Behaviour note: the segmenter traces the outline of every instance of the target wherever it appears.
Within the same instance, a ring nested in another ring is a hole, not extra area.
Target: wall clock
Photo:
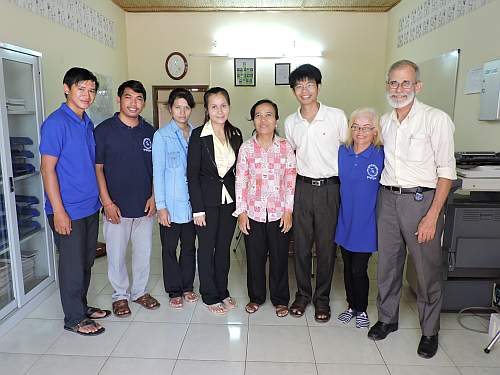
[[[169,77],[175,80],[179,80],[183,78],[186,74],[188,69],[188,65],[187,60],[185,56],[179,52],[172,52],[166,59],[165,64],[165,68],[167,73]]]

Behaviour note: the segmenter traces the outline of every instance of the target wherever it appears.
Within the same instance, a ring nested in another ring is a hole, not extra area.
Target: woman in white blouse
[[[204,304],[212,313],[223,314],[236,306],[236,301],[231,297],[227,288],[230,262],[230,246],[236,223],[236,219],[232,215],[235,209],[235,167],[239,148],[242,143],[241,131],[229,122],[230,100],[229,95],[226,90],[220,87],[213,87],[204,94],[205,124],[193,130],[188,147],[188,186],[194,221],[198,238],[198,270],[200,282],[200,293]]]

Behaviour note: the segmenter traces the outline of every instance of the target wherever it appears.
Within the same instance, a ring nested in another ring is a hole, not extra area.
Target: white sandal
[[[204,303],[202,304],[211,312],[217,315],[224,315],[227,313],[227,309],[223,303],[217,303],[209,305]]]

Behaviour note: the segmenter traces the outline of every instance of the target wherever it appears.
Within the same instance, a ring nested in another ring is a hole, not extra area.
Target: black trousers
[[[162,259],[164,288],[171,298],[182,296],[184,292],[193,291],[193,285],[196,265],[195,228],[193,221],[180,224],[172,222],[170,227],[160,225],[160,238],[162,246]],[[180,251],[179,258],[177,258],[177,246],[180,239]]]
[[[333,240],[337,222],[339,203],[339,184],[333,184],[314,186],[297,178],[294,202],[293,221],[295,256],[295,271],[298,288],[295,299],[301,303],[309,303],[312,299],[315,306],[320,307],[328,307],[336,253],[336,247]],[[311,282],[312,250],[313,242],[315,246],[317,259],[316,282],[316,287],[313,297]]]
[[[369,259],[372,253],[358,252],[351,252],[340,246],[344,265],[344,281],[348,306],[356,312],[366,312],[368,304],[369,282],[367,271]]]
[[[96,250],[98,234],[98,211],[90,216],[80,219],[71,221],[72,230],[69,235],[60,235],[55,231],[54,222],[54,215],[47,215],[49,223],[53,232],[55,244],[59,250],[59,258],[58,273],[60,294],[63,311],[65,316],[64,321],[65,326],[71,327],[86,319],[86,314],[88,309],[87,300],[87,294],[90,282],[91,274],[91,268],[94,262]]]
[[[275,305],[288,305],[289,301],[288,268],[288,257],[289,235],[282,233],[279,226],[280,220],[265,223],[259,222],[249,219],[250,225],[249,235],[245,235],[245,243],[247,259],[247,285],[250,302],[256,303],[260,305],[264,303],[266,299],[266,267],[267,257],[269,253],[269,285],[271,302]]]
[[[216,207],[206,207],[205,212],[206,226],[202,227],[196,225],[196,231],[198,238],[198,271],[200,282],[200,293],[205,304],[215,304],[230,296],[228,289],[228,276],[230,265],[230,247],[236,224],[236,219],[232,214],[235,209],[235,203],[221,205]]]

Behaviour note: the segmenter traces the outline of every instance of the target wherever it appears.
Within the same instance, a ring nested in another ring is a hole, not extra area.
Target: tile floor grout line
[[[310,344],[313,357],[314,363],[316,369],[316,373],[317,375],[319,374],[318,365],[315,354],[314,347],[312,340],[312,337],[310,329],[311,328],[308,323],[307,314],[306,316],[305,312],[303,318],[306,319],[306,323],[307,331],[309,335]]]
[[[107,356],[106,360],[105,360],[100,368],[97,373],[97,375],[100,375],[103,369],[109,360],[110,358],[110,356]]]
[[[376,348],[379,353],[379,354],[382,359],[387,370],[389,374],[390,375],[392,374],[390,370],[389,365],[383,355],[379,346],[378,345],[376,340],[375,340],[369,339],[374,342]]]
[[[39,356],[26,371],[23,375],[25,375],[29,373],[29,372],[35,365],[37,363],[43,358],[44,354],[40,354],[37,356]]]
[[[248,348],[249,344],[250,328],[250,314],[247,314],[247,323],[248,323],[246,343],[245,352],[244,369],[243,374],[246,375],[247,370]]]
[[[186,338],[188,334],[195,311],[198,306],[199,302],[199,299],[196,303],[195,307],[193,310],[190,321],[186,324],[186,330],[181,343],[178,350],[177,354],[176,363],[174,366],[174,368],[177,363],[177,362],[180,358],[179,357]],[[174,370],[174,369],[173,370],[172,371],[172,375]]]
[[[127,327],[123,332],[117,341],[114,347],[112,348],[108,357],[111,357],[113,353],[116,349],[120,343],[126,333],[130,328],[132,324],[133,321],[127,321],[123,323],[128,323],[128,325]]]

